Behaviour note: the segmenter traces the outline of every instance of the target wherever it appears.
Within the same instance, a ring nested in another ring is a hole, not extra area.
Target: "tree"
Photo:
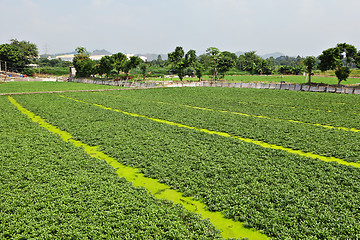
[[[73,60],[73,64],[76,70],[76,76],[79,77],[88,77],[92,74],[94,65],[94,63],[90,58],[89,54],[84,47],[77,47],[76,49],[77,53],[74,57]]]
[[[196,61],[196,54],[195,50],[189,50],[185,55],[185,53],[182,47],[178,46],[179,47],[176,47],[174,52],[170,53],[168,53],[168,58],[170,63],[175,70],[176,70],[180,80],[181,82],[185,74],[185,69],[193,65]]]
[[[340,86],[341,81],[345,81],[349,76],[351,72],[351,65],[357,63],[357,49],[352,45],[344,43],[339,43],[336,47],[325,50],[322,53],[319,57],[320,63],[318,68],[322,71],[331,70],[335,70],[335,74],[338,79],[338,85]]]
[[[32,59],[33,59],[38,56],[38,52],[37,47],[36,45],[27,41],[19,41],[16,39],[12,39],[9,44],[1,44],[0,47],[0,60],[7,62],[7,67],[11,69],[13,71],[23,71],[26,67],[26,65],[30,63]]]
[[[113,54],[112,57],[114,62],[113,64],[117,74],[119,75],[121,71],[125,70],[124,69],[125,63],[127,60],[127,56],[120,52],[119,53]]]
[[[204,67],[201,63],[197,62],[196,63],[194,66],[195,72],[195,74],[198,78],[200,82],[201,81],[201,77],[203,76]]]
[[[262,58],[257,55],[255,51],[248,51],[250,52],[245,52],[244,54],[239,56],[238,60],[240,65],[241,65],[242,70],[247,71],[253,73],[251,74],[257,73],[257,71],[256,69],[260,62]]]
[[[143,80],[145,80],[146,76],[147,64],[143,62],[143,63],[140,64],[140,70],[143,77]]]
[[[28,41],[19,41],[16,39],[10,39],[11,45],[18,47],[24,56],[29,60],[29,59],[38,57],[38,50],[36,45]]]
[[[210,62],[210,68],[211,66],[213,76],[212,80],[217,81],[218,77],[218,71],[217,67],[220,56],[220,52],[218,48],[214,47],[209,47],[206,51],[207,55],[210,56],[211,61]]]
[[[111,72],[114,68],[114,65],[115,61],[113,57],[109,56],[103,56],[100,60],[99,68],[99,72],[98,73],[102,75],[102,74],[106,74],[108,78],[111,73]]]
[[[225,75],[225,73],[235,65],[235,61],[229,56],[222,53],[221,53],[218,60],[217,64],[217,68],[222,78],[224,79]]]
[[[253,71],[259,74],[268,74],[266,75],[272,74],[272,69],[271,65],[270,60],[266,60],[261,58],[259,58],[257,63],[256,63],[254,68]]]
[[[360,49],[358,53],[357,52],[356,63],[356,67],[359,68],[360,68]]]
[[[308,56],[308,58],[307,56],[303,62],[306,68],[307,72],[309,76],[308,84],[311,84],[311,77],[313,74],[312,70],[313,71],[316,65],[316,58],[312,56]]]
[[[141,60],[138,56],[131,56],[130,59],[125,62],[124,65],[123,69],[126,75],[126,80],[128,80],[129,73],[131,69],[135,68],[142,62],[142,58]]]

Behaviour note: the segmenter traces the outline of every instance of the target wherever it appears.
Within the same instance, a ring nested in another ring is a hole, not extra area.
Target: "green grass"
[[[278,83],[282,81],[289,83],[305,83],[309,80],[305,76],[299,75],[282,75],[284,76],[278,75],[240,75],[236,76],[232,75],[225,75],[225,81],[232,82],[253,82],[274,83]],[[338,83],[337,77],[327,76],[312,76],[312,83],[322,83],[332,85]],[[344,81],[340,84],[345,85],[360,83],[360,78],[348,78],[347,81]],[[212,76],[206,76],[202,77],[202,81],[211,81]],[[198,81],[198,78],[184,78],[183,81]],[[172,79],[164,79],[169,80],[180,81],[177,77]],[[219,81],[223,81],[222,79]]]
[[[111,166],[84,153],[83,149],[74,146],[70,143],[64,142],[56,135],[49,132],[32,121],[14,107],[5,96],[0,96],[0,169],[0,239],[204,239],[220,239],[220,233],[206,220],[201,220],[199,216],[186,210],[179,205],[175,205],[168,201],[160,200],[151,195],[143,188],[135,187],[129,182],[117,175]]]
[[[70,82],[46,82],[30,81],[28,82],[9,82],[0,84],[0,93],[11,93],[28,92],[32,92],[55,91],[78,90],[85,90],[106,89],[115,89],[120,87],[114,86],[101,85],[93,84],[78,83]]]
[[[360,169],[343,165],[305,157],[279,150],[270,149],[236,139],[210,134],[193,129],[185,129],[144,118],[136,117],[61,97],[56,94],[14,96],[17,101],[58,127],[71,133],[76,139],[91,145],[98,145],[102,151],[127,165],[139,168],[146,175],[169,185],[188,196],[201,200],[212,211],[222,211],[226,217],[245,222],[247,226],[264,231],[267,235],[280,239],[355,239],[360,237],[360,215],[358,206],[360,205]],[[63,95],[112,108],[187,125],[198,129],[202,128],[279,145],[298,150],[311,151],[321,155],[341,157],[348,161],[359,162],[359,133],[336,129],[330,129],[301,123],[280,121],[276,118],[295,120],[311,123],[360,128],[359,117],[359,96],[338,94],[230,88],[167,88],[146,90],[97,93],[67,93]],[[230,114],[226,112],[190,108],[182,105],[189,105],[270,117],[265,119]],[[166,102],[171,104],[157,103],[156,101]]]

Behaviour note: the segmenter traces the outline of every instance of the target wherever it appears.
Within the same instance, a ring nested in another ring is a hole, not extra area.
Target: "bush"
[[[34,76],[35,72],[36,72],[34,68],[24,68],[21,73],[24,75],[30,76]]]

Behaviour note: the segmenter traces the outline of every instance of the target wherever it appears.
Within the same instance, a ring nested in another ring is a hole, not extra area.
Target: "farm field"
[[[39,82],[35,81],[31,82],[32,81],[26,82],[19,82],[13,81],[15,82],[9,82],[0,84],[0,93],[8,93],[31,92],[36,92],[53,91],[57,91],[80,90],[85,90],[106,89],[115,89],[120,87],[104,85],[75,83],[71,82]]]
[[[63,141],[58,137],[30,120],[12,105],[6,96],[1,96],[0,101],[2,108],[0,115],[0,162],[1,166],[0,177],[1,186],[0,191],[0,239],[101,239],[221,239],[219,231],[214,228],[209,221],[200,219],[196,214],[185,210],[179,205],[174,205],[169,201],[157,199],[149,194],[145,189],[134,186],[123,178],[118,177],[111,166],[101,161],[96,161],[81,149]]]
[[[24,95],[0,98],[5,109],[1,123],[5,126],[13,124],[12,128],[1,128],[12,152],[0,155],[12,169],[22,164],[30,169],[25,179],[21,174],[12,176],[15,183],[20,177],[25,183],[44,180],[51,191],[73,194],[72,189],[95,209],[97,214],[108,214],[109,210],[99,198],[91,198],[90,193],[98,191],[119,191],[118,195],[132,193],[133,211],[122,213],[131,223],[125,226],[138,227],[134,223],[142,209],[136,197],[142,196],[148,209],[152,209],[154,201],[160,211],[168,211],[171,217],[180,216],[168,232],[161,228],[145,233],[154,238],[174,231],[181,237],[187,230],[193,239],[221,238],[219,234],[208,221],[204,221],[177,205],[155,199],[142,188],[136,188],[120,177],[103,161],[93,159],[79,149],[34,123],[16,108],[16,103],[45,120],[49,124],[71,134],[73,142],[79,141],[89,146],[98,146],[98,150],[124,165],[138,169],[145,177],[153,178],[188,197],[201,201],[209,211],[220,212],[227,218],[240,222],[247,228],[252,228],[275,239],[355,239],[360,237],[360,192],[360,157],[358,144],[360,137],[360,96],[335,94],[253,89],[211,88],[165,88],[131,91]],[[39,165],[45,163],[49,170],[44,178],[34,178],[34,174],[40,171]],[[64,186],[56,181],[60,177],[61,181],[72,183],[76,187],[63,190]],[[84,210],[76,212],[80,217],[74,220],[81,227],[81,214],[93,215]],[[185,213],[192,216],[192,223],[185,223],[180,220]],[[7,191],[13,198],[24,191],[19,187],[16,192]],[[65,196],[70,202],[77,200],[77,195]],[[26,151],[18,149],[21,142],[26,142]],[[115,206],[119,199],[110,199],[110,206]],[[103,224],[104,229],[113,225],[111,221]],[[166,220],[162,216],[158,222],[161,227]],[[31,191],[43,191],[35,185]],[[89,226],[98,227],[95,220]],[[56,200],[64,201],[58,193]],[[240,232],[239,237],[250,237]],[[20,141],[33,138],[35,141]],[[149,213],[148,218],[157,218]],[[87,179],[76,179],[80,175]],[[125,186],[132,190],[121,190]],[[41,205],[42,201],[38,198],[37,203]],[[63,212],[62,208],[53,211]],[[48,198],[45,203],[52,204]],[[99,182],[109,183],[103,186]],[[41,150],[44,143],[47,147]],[[195,229],[191,226],[202,226]],[[7,216],[11,218],[11,211]],[[70,226],[71,230],[78,230]]]
[[[283,81],[289,83],[299,83],[297,84],[305,83],[309,80],[307,77],[300,75],[283,75],[282,78],[281,75],[237,75],[239,76],[233,75],[225,75],[225,81],[232,82],[250,82],[279,83]],[[338,83],[337,78],[333,76],[312,76],[312,83],[321,83],[325,84],[334,85]],[[360,83],[360,78],[351,77],[344,81],[341,82],[342,85],[352,85]],[[211,81],[212,76],[206,76],[202,77],[202,81]],[[189,81],[198,81],[198,78],[184,78],[184,80]],[[179,81],[178,77],[171,80]]]

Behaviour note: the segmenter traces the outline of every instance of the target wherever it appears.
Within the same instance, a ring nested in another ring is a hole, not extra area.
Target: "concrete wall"
[[[224,87],[245,88],[268,89],[274,89],[296,91],[323,92],[339,93],[350,94],[360,94],[360,89],[349,88],[345,87],[324,86],[314,85],[311,86],[307,85],[290,83],[247,83],[239,82],[235,83],[221,82],[173,82],[165,81],[161,82],[139,83],[135,82],[117,81],[98,80],[88,79],[70,79],[70,81],[75,82],[93,84],[98,84],[115,86],[137,88],[162,87]]]

